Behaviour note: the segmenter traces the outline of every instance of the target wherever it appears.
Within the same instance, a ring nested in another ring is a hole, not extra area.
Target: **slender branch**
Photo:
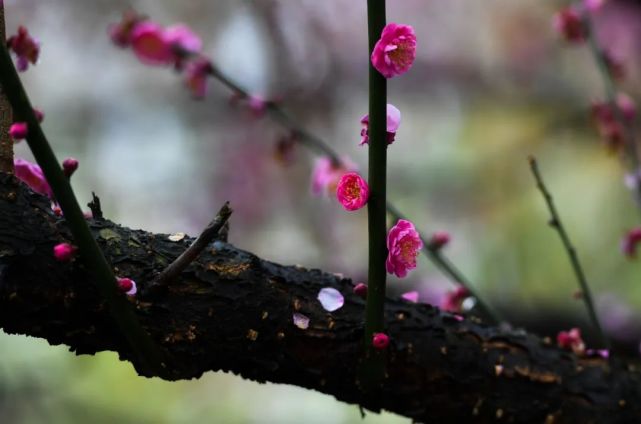
[[[0,82],[18,120],[26,122],[28,126],[27,142],[36,160],[40,166],[62,210],[72,232],[74,240],[80,251],[80,257],[92,272],[101,295],[107,302],[113,318],[130,344],[144,371],[150,375],[163,373],[163,356],[138,321],[131,306],[125,297],[117,291],[116,279],[109,264],[92,235],[67,178],[65,176],[56,157],[41,128],[6,47],[3,43],[0,47]]]
[[[606,348],[610,349],[610,343],[602,328],[595,309],[592,296],[585,274],[579,261],[577,253],[568,236],[558,214],[551,195],[544,183],[535,157],[531,156],[528,159],[532,173],[536,181],[538,189],[540,190],[546,202],[551,216],[550,225],[557,230],[568,256],[582,292],[582,296],[591,321],[600,336],[602,345]]]
[[[633,192],[638,208],[641,208],[641,182],[639,174],[640,169],[640,160],[633,127],[624,116],[618,104],[617,99],[618,91],[614,77],[606,61],[606,58],[603,50],[599,45],[594,23],[590,12],[586,10],[583,14],[583,24],[588,36],[588,47],[603,81],[607,101],[614,112],[615,117],[623,131],[624,143],[626,150],[629,168],[636,182]]]
[[[165,286],[173,282],[200,254],[207,246],[218,234],[228,220],[232,213],[229,202],[226,202],[219,211],[215,218],[207,226],[193,243],[182,254],[163,270],[156,280],[155,284],[159,286]]]
[[[13,141],[9,135],[9,129],[13,122],[11,106],[0,84],[0,172],[10,173],[14,173],[13,152]],[[5,13],[3,0],[0,0],[0,43],[4,45],[6,42]]]
[[[386,239],[387,231],[386,213],[387,157],[386,107],[387,101],[387,79],[369,62],[369,126],[368,130],[369,142],[368,181],[370,192],[367,204],[369,249],[368,266],[368,289],[365,314],[365,329],[364,340],[365,356],[361,372],[362,385],[365,391],[372,391],[383,381],[385,370],[385,351],[375,350],[372,344],[373,334],[379,332],[384,332],[384,309],[387,274],[385,264],[387,253]],[[367,0],[368,36],[369,46],[367,58],[370,56],[386,24],[385,0]]]

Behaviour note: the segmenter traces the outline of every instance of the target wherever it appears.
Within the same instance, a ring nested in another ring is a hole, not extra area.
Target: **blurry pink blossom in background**
[[[53,249],[54,257],[57,261],[66,262],[71,260],[75,255],[77,248],[69,243],[62,243],[55,245]]]
[[[20,158],[15,158],[14,160],[15,174],[19,179],[25,183],[34,191],[41,194],[53,197],[52,191],[40,167],[36,164]]]
[[[414,303],[418,303],[419,299],[419,292],[417,291],[410,291],[405,293],[401,294],[401,298],[406,301]]]
[[[445,231],[436,231],[431,237],[429,243],[430,248],[435,250],[440,249],[446,245],[450,242],[451,237],[449,233]]]
[[[584,42],[587,36],[586,31],[580,12],[575,7],[569,6],[558,11],[553,18],[553,28],[559,35],[567,41],[573,43],[580,43]]]
[[[387,120],[386,124],[387,136],[387,143],[392,144],[395,139],[396,132],[400,126],[401,120],[401,111],[392,104],[387,104]],[[368,134],[369,122],[369,115],[367,114],[362,117],[360,121],[362,126],[361,133],[361,140],[360,145],[368,144],[369,140]]]
[[[17,34],[10,37],[7,41],[7,45],[10,51],[12,51],[16,56],[17,60],[16,67],[18,71],[26,71],[30,63],[35,65],[39,57],[40,49],[39,42],[31,37],[27,29],[23,26],[19,26]]]
[[[211,63],[208,59],[202,58],[197,58],[188,62],[184,69],[185,83],[195,98],[201,98],[205,97],[207,90],[207,80],[212,69]]]
[[[416,56],[416,38],[413,27],[406,25],[401,25],[394,23],[389,23],[384,28],[380,38],[375,45],[371,55],[371,61],[373,66],[386,78],[390,78],[407,72],[413,64]]]
[[[641,228],[638,227],[628,231],[621,242],[621,250],[623,254],[630,258],[636,257],[636,254],[638,245],[641,240]]]
[[[369,197],[369,187],[367,183],[358,173],[351,172],[343,175],[338,182],[336,194],[338,200],[344,208],[345,210],[354,211],[364,207]]]
[[[399,278],[406,277],[408,270],[416,268],[416,258],[420,250],[423,246],[420,236],[411,222],[406,220],[400,219],[395,226],[390,229],[387,238],[388,256],[386,262],[387,273],[394,274]]]
[[[168,65],[174,62],[174,54],[170,45],[165,37],[164,28],[155,22],[149,21],[142,21],[134,26],[131,35],[131,45],[134,52],[141,62],[150,65]]]
[[[558,346],[564,349],[571,350],[576,354],[579,355],[583,354],[585,351],[585,344],[582,339],[580,329],[576,328],[572,328],[571,330],[567,331],[560,331],[557,336],[557,342]]]
[[[331,158],[324,156],[317,159],[312,174],[312,179],[311,190],[314,195],[321,195],[335,193],[339,181],[342,175],[348,172],[356,170],[356,166],[349,158],[343,158],[342,163],[338,164],[333,162]]]
[[[455,313],[456,312],[461,312],[462,306],[463,301],[469,297],[470,295],[469,291],[464,286],[459,286],[454,290],[448,291],[443,298],[440,303],[440,307],[442,310]]]

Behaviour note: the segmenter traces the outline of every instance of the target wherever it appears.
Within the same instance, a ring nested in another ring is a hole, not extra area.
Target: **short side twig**
[[[544,183],[541,176],[535,156],[530,156],[528,159],[532,173],[536,181],[538,189],[540,190],[546,202],[551,216],[550,225],[558,232],[564,247],[568,254],[573,269],[582,292],[582,298],[585,303],[590,319],[600,336],[602,345],[606,348],[610,349],[610,344],[608,339],[603,330],[595,310],[593,300],[589,286],[582,267],[579,261],[576,250],[568,236],[558,214],[551,195]]]
[[[219,233],[226,223],[233,212],[227,201],[219,211],[215,218],[207,226],[189,248],[186,250],[163,271],[157,278],[155,282],[155,286],[163,286],[167,285],[177,278],[183,270],[192,263],[207,246]]]
[[[102,212],[100,199],[93,191],[92,193],[92,199],[87,205],[90,209],[92,214],[92,218],[98,220],[103,219],[103,212]]]

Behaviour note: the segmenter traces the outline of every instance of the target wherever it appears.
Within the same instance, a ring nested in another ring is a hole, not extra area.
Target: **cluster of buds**
[[[22,26],[20,26],[16,35],[11,36],[7,41],[7,45],[10,51],[13,52],[16,57],[16,68],[21,72],[26,71],[31,63],[35,65],[39,57],[40,51],[40,45],[38,41],[31,36],[26,28]]]
[[[585,352],[585,344],[582,339],[580,329],[577,328],[573,328],[568,331],[562,331],[558,333],[557,338],[557,343],[560,348],[568,350],[572,350],[575,354],[579,355],[583,355]]]

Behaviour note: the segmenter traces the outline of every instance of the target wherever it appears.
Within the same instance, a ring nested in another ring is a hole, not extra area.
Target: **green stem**
[[[567,234],[554,204],[553,198],[544,183],[538,167],[536,159],[530,155],[529,160],[532,173],[535,178],[537,185],[545,200],[551,216],[550,225],[557,230],[569,258],[580,287],[582,296],[591,321],[600,336],[602,346],[608,349],[611,347],[609,341],[603,330],[594,306],[593,299],[585,274],[578,258],[576,250]]]
[[[386,125],[387,83],[386,78],[369,62],[369,113],[368,142],[369,152],[368,179],[370,193],[368,203],[368,224],[369,246],[368,275],[368,293],[367,297],[364,340],[366,353],[362,377],[364,390],[371,390],[383,381],[384,373],[384,362],[385,356],[382,351],[376,351],[372,346],[373,333],[384,331],[384,306],[387,275],[385,265],[387,255],[386,238],[387,234],[386,207],[387,130]],[[370,55],[386,23],[385,8],[385,0],[367,0],[369,49]]]
[[[0,82],[11,105],[17,121],[27,122],[28,128],[27,142],[37,162],[42,169],[68,224],[80,253],[88,269],[92,271],[96,280],[98,290],[109,306],[111,314],[131,347],[144,375],[166,375],[161,353],[138,321],[131,304],[127,300],[117,289],[116,279],[100,248],[93,237],[69,183],[39,124],[7,49],[4,44],[0,48]]]

